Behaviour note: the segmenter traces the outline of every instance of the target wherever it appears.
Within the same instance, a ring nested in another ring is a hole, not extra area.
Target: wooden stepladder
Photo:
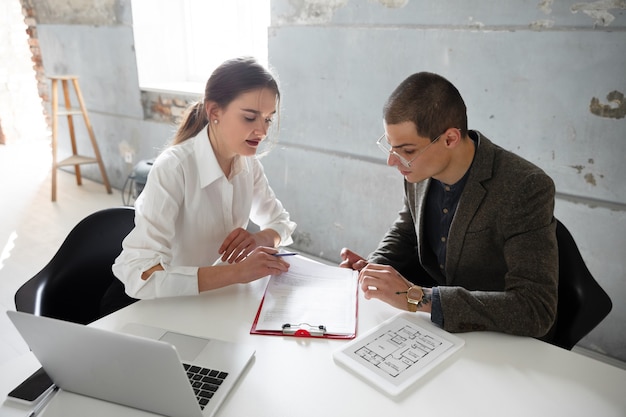
[[[75,170],[77,185],[82,185],[82,181],[80,165],[96,163],[98,164],[107,193],[111,194],[112,190],[107,176],[105,168],[87,112],[79,85],[77,76],[71,75],[63,75],[61,76],[50,76],[52,87],[52,201],[56,201],[57,175],[57,171],[60,167],[73,165]],[[95,157],[90,157],[78,154],[73,117],[77,115],[82,115],[84,121],[88,132]],[[69,133],[71,141],[72,155],[67,158],[60,161],[57,160],[58,132],[58,118],[61,116],[66,116],[68,121]],[[70,97],[69,81],[71,81],[79,104],[79,108],[73,108],[71,104]],[[58,94],[60,80],[63,90],[65,104],[65,108],[59,109],[59,101]]]

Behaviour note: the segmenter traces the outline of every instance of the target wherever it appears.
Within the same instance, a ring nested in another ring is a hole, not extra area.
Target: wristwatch
[[[424,294],[422,287],[416,285],[412,285],[407,291],[407,301],[408,311],[413,312],[417,311],[418,306],[421,306]]]

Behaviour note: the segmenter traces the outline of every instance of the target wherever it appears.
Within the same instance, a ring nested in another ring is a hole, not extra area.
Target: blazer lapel
[[[449,233],[445,268],[446,272],[446,280],[448,285],[453,284],[457,268],[460,258],[465,236],[470,223],[487,192],[482,183],[482,182],[491,178],[493,166],[494,152],[493,144],[478,132],[476,132],[479,136],[477,148],[468,179],[458,204],[455,215],[452,221]]]
[[[424,235],[424,218],[426,203],[426,199],[431,181],[431,179],[428,179],[416,184],[412,184],[415,188],[415,200],[414,204],[416,213],[414,215],[416,220],[415,222],[418,252],[420,262],[423,266],[428,264],[425,258],[424,243],[425,236]]]

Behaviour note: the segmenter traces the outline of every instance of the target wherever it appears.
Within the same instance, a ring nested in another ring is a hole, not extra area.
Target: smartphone
[[[7,395],[9,399],[25,404],[33,405],[40,401],[48,393],[54,388],[54,383],[46,373],[43,368],[40,368],[16,387]]]

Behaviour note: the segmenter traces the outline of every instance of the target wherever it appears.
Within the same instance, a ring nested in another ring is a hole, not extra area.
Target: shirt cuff
[[[296,227],[296,224],[293,222],[287,221],[283,223],[277,223],[269,225],[261,230],[269,229],[273,230],[279,235],[280,239],[279,246],[283,247],[288,246],[293,244],[292,234]]]
[[[431,302],[432,300],[431,313],[431,321],[435,324],[442,328],[443,328],[443,323],[444,319],[443,314],[441,303],[439,288],[434,286],[432,289],[432,297]]]
[[[199,294],[198,285],[198,267],[182,266],[171,266],[166,270],[154,271],[147,280],[134,279],[127,284],[127,294],[133,298],[148,299],[166,297],[196,295]]]

